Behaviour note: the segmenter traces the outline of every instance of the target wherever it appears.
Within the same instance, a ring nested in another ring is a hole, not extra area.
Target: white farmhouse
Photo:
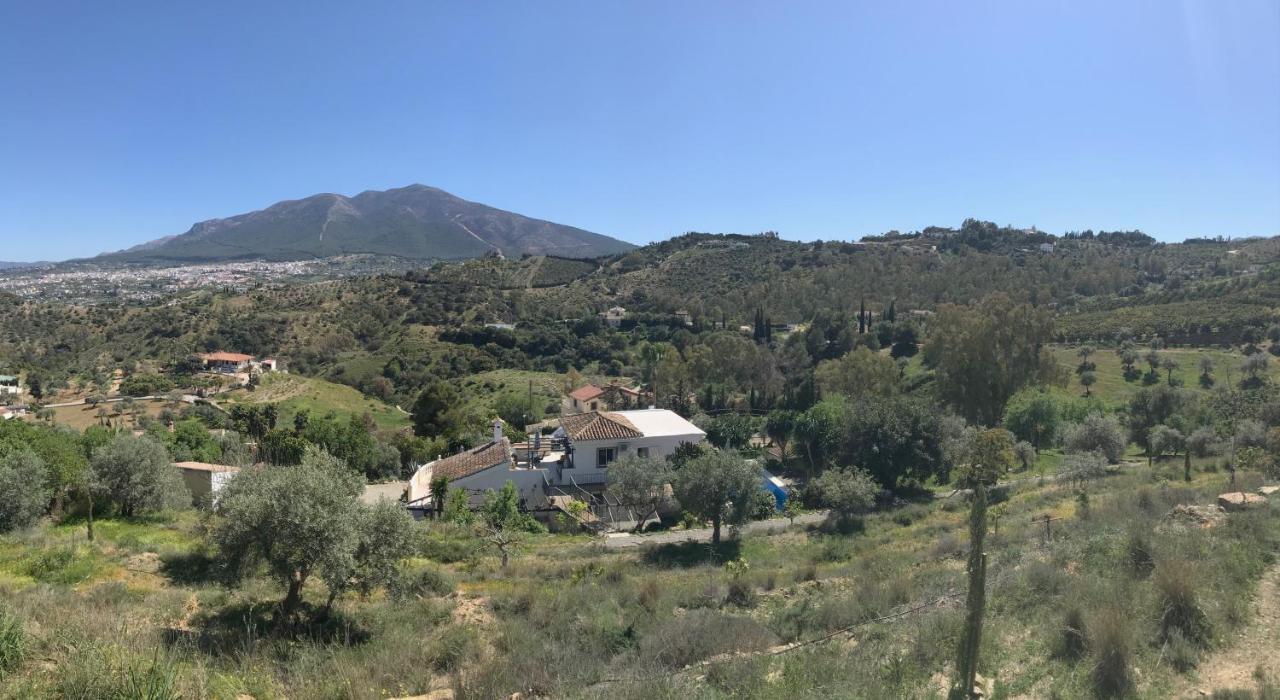
[[[565,416],[552,438],[564,439],[569,447],[561,470],[562,482],[580,485],[605,484],[608,463],[626,456],[665,458],[683,443],[699,444],[705,439],[705,432],[672,411],[661,409],[646,409],[608,412],[597,411]]]
[[[486,489],[499,489],[508,481],[514,482],[525,508],[544,509],[555,495],[583,496],[584,492],[599,493],[606,486],[608,464],[627,455],[657,458],[665,458],[683,443],[702,443],[706,433],[671,411],[662,408],[609,412],[598,411],[564,416],[559,427],[548,441],[536,438],[532,443],[515,447],[502,435],[500,423],[495,422],[493,439],[483,445],[425,464],[416,471],[408,483],[407,498],[410,508],[422,509],[431,506],[431,483],[438,477],[447,477],[450,490],[463,489],[470,493],[472,506],[480,504]]]

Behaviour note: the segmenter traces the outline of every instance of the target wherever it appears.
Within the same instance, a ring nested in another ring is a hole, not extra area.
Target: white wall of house
[[[485,491],[489,489],[496,491],[501,489],[507,481],[513,482],[522,499],[529,508],[543,507],[547,501],[544,489],[544,471],[535,469],[513,469],[505,465],[499,465],[450,482],[450,489],[465,489],[471,492],[471,504],[476,507],[483,503]]]
[[[611,450],[614,460],[627,456],[645,456],[655,458],[664,458],[672,453],[682,443],[700,444],[706,436],[702,432],[684,435],[641,437],[622,440],[573,441],[573,469],[563,469],[564,481],[568,483],[568,476],[590,483],[597,481],[607,472],[607,467],[601,469],[599,461],[601,450]]]
[[[489,489],[500,490],[508,480],[513,482],[527,507],[536,508],[544,506],[546,502],[544,487],[546,470],[526,469],[513,469],[506,463],[454,480],[449,485],[450,490],[461,489],[471,492],[471,505],[476,508],[483,503],[485,491]],[[432,476],[431,465],[427,464],[420,468],[410,480],[408,498],[417,506],[429,505],[425,500],[429,495]]]

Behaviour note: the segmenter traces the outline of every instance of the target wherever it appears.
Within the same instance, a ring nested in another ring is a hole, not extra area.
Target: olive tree
[[[362,478],[342,461],[312,446],[306,451],[299,465],[241,470],[220,493],[212,535],[223,571],[229,583],[238,582],[262,565],[287,591],[280,605],[281,621],[295,621],[307,581],[316,574],[330,585],[330,601],[351,584],[365,590],[386,581],[392,566],[409,553],[406,533],[410,522],[382,506],[370,510],[357,500],[363,488]]]
[[[716,451],[708,453],[691,460],[677,472],[674,488],[677,498],[684,509],[694,515],[712,522],[712,544],[719,544],[722,524],[737,524],[745,521],[749,515],[754,493],[761,488],[761,475],[759,469],[734,454]]]
[[[46,511],[52,497],[52,491],[48,485],[46,466],[42,459],[30,450],[24,449],[9,452],[0,458],[0,533],[28,527],[36,522]]]
[[[829,469],[814,482],[819,494],[822,504],[831,509],[840,527],[847,527],[861,514],[871,509],[881,488],[869,472],[856,467]]]
[[[122,434],[96,449],[90,461],[90,480],[94,486],[93,491],[104,496],[117,506],[120,514],[126,517],[171,508],[190,507],[191,496],[178,470],[173,467],[169,454],[164,446],[147,437],[136,437],[130,434]]]
[[[650,517],[656,514],[667,499],[666,488],[672,478],[672,472],[666,460],[628,456],[610,464],[608,470],[608,493],[625,505],[631,507],[637,515],[635,529],[639,530]]]
[[[1185,449],[1186,439],[1182,433],[1176,429],[1163,424],[1154,427],[1151,431],[1149,439],[1151,443],[1152,453],[1156,458],[1171,453],[1175,455],[1180,451]]]
[[[1066,452],[1075,453],[1099,452],[1111,463],[1118,462],[1123,455],[1127,442],[1125,431],[1117,419],[1097,413],[1092,413],[1079,423],[1066,426],[1063,430],[1063,445]]]

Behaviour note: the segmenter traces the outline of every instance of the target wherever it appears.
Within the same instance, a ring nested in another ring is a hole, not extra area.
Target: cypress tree
[[[865,300],[860,301],[860,308],[858,316],[859,326],[859,334],[865,333],[867,324],[866,319]]]

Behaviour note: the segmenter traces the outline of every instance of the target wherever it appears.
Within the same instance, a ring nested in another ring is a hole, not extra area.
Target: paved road
[[[615,533],[605,536],[602,541],[606,547],[617,549],[641,546],[647,544],[659,544],[678,543],[687,541],[710,542],[713,528],[699,528],[687,530],[673,530],[641,535]],[[740,532],[745,534],[754,533],[768,533],[785,529],[791,522],[786,518],[774,518],[770,519],[750,522],[740,528]],[[816,524],[827,518],[826,511],[803,514],[794,519],[797,524]],[[728,528],[722,528],[722,537],[728,537]]]

